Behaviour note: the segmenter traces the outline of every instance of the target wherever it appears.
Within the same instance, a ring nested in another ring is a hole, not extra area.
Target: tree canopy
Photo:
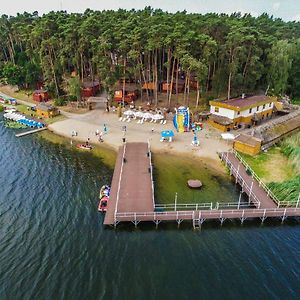
[[[229,97],[268,89],[275,94],[290,94],[296,97],[300,96],[299,62],[300,52],[300,22],[283,22],[265,14],[255,18],[249,14],[235,13],[231,15],[210,13],[205,15],[180,12],[174,14],[147,7],[143,10],[93,11],[88,9],[83,13],[51,12],[40,17],[37,12],[20,14],[9,17],[3,14],[0,19],[0,77],[8,83],[26,87],[30,86],[34,87],[37,80],[43,80],[47,88],[57,96],[63,93],[63,80],[75,71],[81,81],[86,77],[99,78],[103,86],[110,92],[117,81],[124,82],[131,79],[142,84],[146,82],[155,82],[154,98],[156,102],[159,82],[164,81],[177,89],[178,80],[185,80],[186,86],[193,80],[197,82],[197,90],[202,93],[209,92],[216,96],[225,95]],[[171,102],[171,92],[167,96]]]

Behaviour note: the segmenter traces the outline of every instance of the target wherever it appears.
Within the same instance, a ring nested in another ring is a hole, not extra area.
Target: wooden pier
[[[114,172],[111,187],[111,192],[107,210],[105,217],[104,224],[109,225],[115,225],[116,215],[125,213],[129,213],[133,211],[137,213],[141,213],[147,211],[154,211],[154,193],[152,175],[151,154],[149,144],[145,143],[125,143],[119,150]]]
[[[24,132],[14,135],[17,137],[21,137],[35,133],[42,131],[47,130],[47,127],[43,127],[43,128],[34,129],[29,131]]]
[[[300,196],[296,202],[281,203],[276,197],[235,151],[231,152],[219,153],[220,157],[229,169],[237,184],[241,185],[241,191],[238,203],[219,203],[215,206],[211,203],[179,205],[155,205],[154,198],[154,192],[151,161],[151,154],[149,145],[141,143],[129,143],[120,148],[112,181],[110,201],[104,222],[105,225],[112,225],[116,227],[119,222],[131,222],[136,226],[141,222],[154,222],[156,226],[163,221],[176,221],[179,226],[184,221],[192,221],[193,227],[198,228],[207,220],[218,220],[222,225],[226,219],[238,219],[242,224],[246,219],[253,218],[260,218],[262,223],[268,218],[280,218],[282,222],[289,217],[300,217]],[[246,205],[240,203],[242,193],[247,193],[249,201]]]

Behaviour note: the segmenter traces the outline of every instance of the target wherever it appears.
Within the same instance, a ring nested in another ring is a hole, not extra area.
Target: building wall
[[[233,111],[234,113],[234,118],[242,117],[246,117],[253,116],[255,114],[260,114],[266,112],[270,110],[272,111],[274,106],[274,105],[273,101],[272,103],[268,103],[265,106],[265,108],[263,108],[263,105],[258,106],[258,107],[256,106],[252,108],[251,109],[251,113],[248,111],[250,110],[249,108],[245,110],[239,112],[237,111]],[[269,105],[271,104],[271,106]]]
[[[235,141],[233,145],[233,148],[238,151],[246,154],[254,156],[255,155],[259,153],[261,148],[261,144],[259,142],[254,146],[249,145],[241,142],[239,141]]]
[[[42,117],[50,118],[48,117],[50,116],[48,111],[44,111],[39,109],[37,109],[37,116]]]
[[[228,131],[228,127],[230,129],[232,129],[232,125],[222,125],[217,123],[210,119],[208,120],[208,124],[209,124],[215,128],[216,128],[221,131],[226,132]]]
[[[210,112],[215,115],[222,116],[232,119],[234,119],[235,114],[234,110],[231,110],[226,108],[214,106],[211,106],[210,108]],[[216,112],[216,107],[219,110],[217,111]]]

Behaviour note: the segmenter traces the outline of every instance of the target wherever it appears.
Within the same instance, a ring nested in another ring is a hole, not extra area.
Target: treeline
[[[46,88],[57,96],[64,94],[65,82],[72,72],[77,73],[80,80],[88,77],[92,80],[99,79],[107,91],[112,91],[117,81],[123,82],[133,80],[140,83],[151,82],[155,83],[153,97],[157,101],[158,86],[161,81],[167,81],[173,88],[177,86],[179,80],[184,80],[187,88],[184,93],[189,93],[189,80],[197,81],[197,95],[204,95],[208,93],[217,97],[221,95],[234,96],[244,93],[251,93],[261,90],[274,94],[288,94],[293,97],[300,97],[300,23],[283,21],[264,14],[256,18],[248,14],[244,15],[236,13],[229,16],[225,14],[191,14],[180,12],[173,14],[147,7],[143,10],[94,11],[88,10],[83,13],[51,12],[40,17],[37,12],[20,14],[13,17],[2,15],[0,21],[0,76],[5,82],[27,88],[35,87],[37,80],[43,80]],[[167,95],[170,102],[171,95]]]

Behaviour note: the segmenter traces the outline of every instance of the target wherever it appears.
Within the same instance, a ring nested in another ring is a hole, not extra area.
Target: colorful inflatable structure
[[[177,131],[181,133],[182,132],[186,132],[190,131],[190,119],[189,108],[182,106],[181,106],[177,109],[175,108],[176,113],[173,120],[174,125]]]

